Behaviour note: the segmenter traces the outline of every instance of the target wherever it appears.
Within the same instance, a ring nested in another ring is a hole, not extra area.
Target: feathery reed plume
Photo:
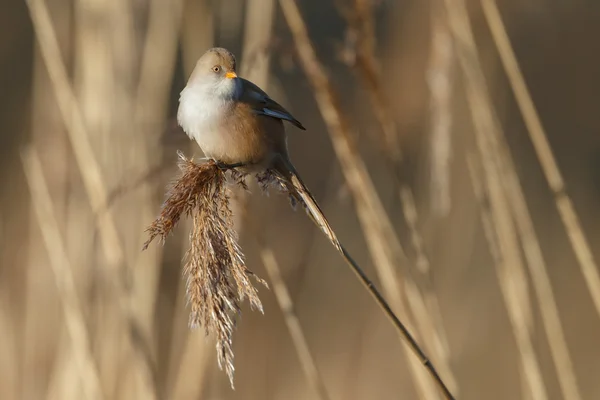
[[[217,339],[217,353],[219,368],[224,367],[233,389],[233,359],[232,338],[235,325],[233,315],[241,312],[239,303],[247,297],[252,307],[263,311],[256,289],[249,281],[250,275],[267,287],[266,282],[259,278],[246,267],[242,253],[237,243],[229,201],[229,192],[225,185],[227,169],[237,184],[246,190],[245,175],[229,166],[224,166],[212,160],[202,164],[197,164],[179,152],[181,175],[170,188],[158,218],[146,229],[150,236],[144,245],[144,250],[158,235],[163,243],[184,214],[194,220],[190,236],[191,247],[186,254],[184,271],[187,276],[187,297],[191,305],[190,324],[193,329],[203,324],[207,334],[214,334]],[[274,187],[287,194],[293,206],[300,202],[316,225],[322,230],[381,308],[411,349],[426,368],[449,400],[454,398],[419,345],[372,282],[337,239],[335,233],[324,229],[320,220],[316,218],[305,198],[308,194],[298,193],[293,182],[287,185],[278,172],[270,169],[256,175],[257,182],[264,191]]]
[[[257,290],[250,281],[250,276],[266,286],[266,282],[256,276],[246,267],[233,225],[232,214],[229,202],[229,191],[226,185],[226,173],[212,160],[202,164],[198,164],[179,153],[180,160],[179,167],[182,173],[168,192],[166,201],[162,205],[160,216],[151,224],[147,230],[151,236],[144,245],[144,250],[158,235],[163,243],[184,214],[193,219],[193,226],[189,235],[190,245],[185,257],[186,292],[191,311],[188,324],[193,329],[203,325],[207,335],[212,334],[216,339],[217,357],[219,368],[225,369],[233,389],[233,376],[234,372],[232,340],[235,323],[234,316],[241,313],[240,303],[247,297],[252,308],[263,312]],[[243,176],[232,171],[233,179],[244,188]]]

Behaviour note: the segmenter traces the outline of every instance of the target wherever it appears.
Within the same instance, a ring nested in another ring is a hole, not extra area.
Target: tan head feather
[[[189,80],[193,80],[198,77],[210,75],[222,77],[226,76],[229,77],[234,77],[236,72],[236,60],[234,55],[225,48],[216,47],[207,50],[199,59]]]

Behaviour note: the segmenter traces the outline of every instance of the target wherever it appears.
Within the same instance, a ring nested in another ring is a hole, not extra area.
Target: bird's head
[[[204,91],[208,91],[217,96],[228,97],[234,95],[238,86],[236,82],[237,75],[236,72],[236,60],[234,55],[225,48],[211,48],[202,55],[197,62],[188,82],[188,86],[192,86],[200,88]]]

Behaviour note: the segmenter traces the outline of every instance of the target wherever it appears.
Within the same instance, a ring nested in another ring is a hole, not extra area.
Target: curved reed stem
[[[407,343],[409,347],[428,371],[441,391],[447,399],[452,400],[454,398],[450,391],[425,353],[406,327],[395,314],[377,288],[343,246],[342,245],[340,253],[355,274],[383,311],[400,335]]]
[[[353,144],[346,134],[348,132],[347,125],[340,112],[337,100],[324,70],[317,58],[303,19],[297,5],[294,0],[279,0],[285,18],[292,33],[302,66],[312,85],[315,90],[315,95],[325,121],[330,128],[334,145],[341,153],[348,154],[353,152]],[[350,255],[344,247],[332,241],[332,243],[340,253],[392,323],[399,334],[425,367],[438,387],[447,399],[454,399],[450,391],[433,366],[431,362],[406,327],[398,318],[380,292]],[[352,164],[348,157],[340,158],[343,168],[347,168],[347,180],[357,180],[364,181],[365,170]],[[371,198],[365,202],[371,207],[377,206],[377,201]]]

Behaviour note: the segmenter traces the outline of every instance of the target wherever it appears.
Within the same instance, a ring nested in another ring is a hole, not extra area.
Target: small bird
[[[289,157],[284,121],[288,122],[300,129],[305,130],[304,126],[285,109],[255,84],[236,75],[236,57],[228,50],[216,47],[208,50],[199,58],[186,86],[180,94],[177,118],[179,124],[190,138],[196,141],[206,156],[225,168],[237,168],[246,173],[258,173],[268,170],[274,172],[294,199],[304,205],[313,219],[340,250],[341,245],[316,201],[299,176]]]

